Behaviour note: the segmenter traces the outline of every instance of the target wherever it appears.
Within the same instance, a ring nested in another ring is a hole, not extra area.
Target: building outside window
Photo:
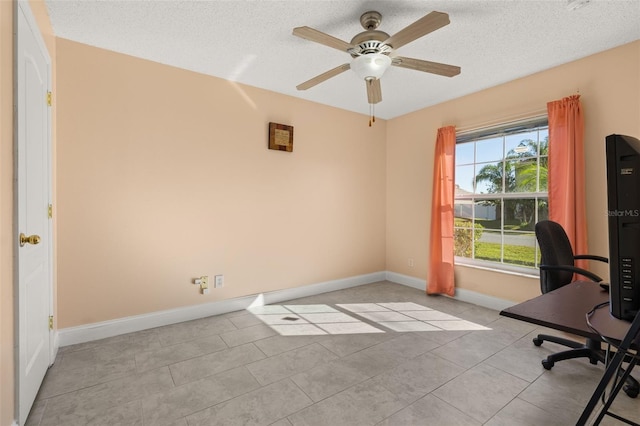
[[[539,252],[534,232],[535,223],[548,218],[547,172],[548,160],[548,122],[546,116],[515,123],[510,123],[486,129],[465,132],[458,135],[456,140],[455,177],[454,230],[456,263],[483,266],[495,269],[532,273],[539,263]]]

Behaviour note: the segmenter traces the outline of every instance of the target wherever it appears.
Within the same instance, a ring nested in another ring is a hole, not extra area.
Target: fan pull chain
[[[369,127],[372,127],[372,124],[375,123],[375,108],[374,104],[370,104],[370,114],[369,123]]]

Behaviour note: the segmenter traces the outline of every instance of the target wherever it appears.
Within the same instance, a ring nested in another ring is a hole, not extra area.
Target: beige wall
[[[64,40],[57,39],[57,87],[58,149],[57,153],[58,217],[58,300],[60,328],[376,272],[385,270],[385,187],[386,123],[382,119],[369,129],[365,116]],[[294,126],[294,152],[267,150],[267,129],[270,121]],[[191,281],[199,275],[225,274],[225,287],[202,297]]]
[[[0,1],[0,425],[10,425],[14,418],[14,377],[13,302],[13,164],[13,10],[14,4],[10,2]]]
[[[434,146],[437,129],[444,125],[455,125],[459,128],[469,128],[546,109],[546,102],[580,92],[585,116],[585,133],[588,237],[590,253],[608,256],[604,148],[604,137],[612,132],[640,137],[640,40],[632,43],[533,75],[391,120],[387,124],[387,270],[426,279]],[[456,269],[456,282],[458,287],[514,301],[522,301],[539,294],[538,278],[529,278],[459,266]],[[593,269],[606,276],[609,271],[600,265],[593,265]],[[414,268],[408,266],[407,258],[415,258]]]
[[[385,269],[425,279],[426,267],[433,144],[437,127],[448,123],[467,128],[545,110],[546,102],[580,91],[586,115],[586,150],[590,252],[607,255],[607,244],[604,184],[603,137],[612,132],[640,135],[638,98],[628,94],[640,92],[638,79],[640,42],[631,44],[379,124],[371,129],[363,125],[362,116],[63,40],[58,40],[58,126],[62,141],[58,149],[59,219],[58,253],[60,328],[312,283]],[[516,302],[539,294],[537,279],[461,267],[456,267],[457,286]],[[294,153],[290,155],[265,149],[266,122],[272,121],[296,125]],[[195,275],[225,273],[227,287],[202,297],[189,282]],[[386,197],[381,193],[386,163]],[[415,267],[408,267],[408,258],[414,259]],[[607,269],[593,265],[604,276]]]

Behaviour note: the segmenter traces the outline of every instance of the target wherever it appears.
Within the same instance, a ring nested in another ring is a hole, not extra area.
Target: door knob
[[[41,237],[37,235],[26,236],[24,233],[20,233],[19,240],[20,238],[20,246],[22,247],[26,245],[24,244],[29,244],[36,245],[40,243]]]

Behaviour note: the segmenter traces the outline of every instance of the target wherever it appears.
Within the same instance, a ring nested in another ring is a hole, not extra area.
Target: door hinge
[[[48,106],[52,106],[52,92],[48,91],[47,94],[47,104]]]
[[[53,330],[54,324],[54,318],[53,316],[49,316],[49,330]]]
[[[51,219],[52,219],[53,215],[53,208],[52,204],[49,204],[48,207],[48,218]]]

